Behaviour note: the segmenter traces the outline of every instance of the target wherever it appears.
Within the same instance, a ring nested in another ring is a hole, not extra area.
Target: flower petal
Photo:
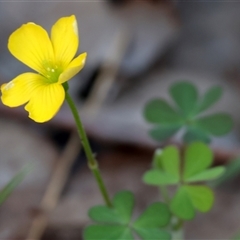
[[[62,64],[63,69],[64,68],[68,65],[75,55],[77,51],[78,47],[78,30],[77,23],[76,19],[74,15],[71,15],[73,16],[60,18],[53,26],[51,32],[51,40],[53,45],[55,57],[58,64]]]
[[[44,75],[45,71],[44,66],[50,62],[54,61],[53,48],[51,42],[47,33],[42,27],[33,23],[28,23],[23,25],[11,34],[9,38],[8,46],[9,50],[12,54],[14,56],[28,66],[38,72]]]
[[[82,53],[84,54],[81,54],[72,61],[68,66],[66,70],[59,76],[59,78],[58,82],[62,84],[63,83],[69,80],[79,72],[84,66],[86,61],[87,53]]]
[[[25,106],[25,110],[29,112],[29,117],[35,121],[40,123],[45,122],[53,118],[58,111],[62,104],[65,98],[65,92],[63,86],[57,83],[54,84],[43,84],[36,89],[35,88],[34,95],[31,96],[29,103]]]
[[[44,77],[38,74],[34,73],[23,73],[8,83],[1,86],[1,90],[2,94],[1,99],[4,105],[6,105],[10,107],[16,107],[24,104],[29,101],[33,93],[35,88],[36,88],[43,83],[41,82],[44,81]]]

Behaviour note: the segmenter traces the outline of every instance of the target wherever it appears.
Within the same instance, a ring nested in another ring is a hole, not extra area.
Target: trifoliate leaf
[[[158,228],[151,228],[147,229],[143,228],[136,228],[135,230],[140,237],[144,240],[154,240],[169,240],[171,239],[171,235],[166,231]]]
[[[193,182],[206,181],[213,180],[221,176],[225,172],[225,168],[220,166],[218,167],[217,167],[205,170],[193,176],[186,179],[185,178],[185,182],[189,182],[187,183]]]
[[[129,213],[132,212],[133,201],[133,197],[131,193],[127,191],[123,191],[115,195],[113,203],[114,207],[112,208],[107,208],[103,209],[104,206],[93,208],[93,214],[92,219],[102,223],[101,224],[88,226],[84,231],[84,240],[107,240],[111,239],[118,240],[134,240],[133,233],[138,234],[143,240],[154,239],[163,239],[170,240],[170,234],[165,231],[159,228],[165,226],[169,223],[171,216],[170,212],[166,204],[160,203],[155,203],[150,205],[137,219],[132,225],[130,221]],[[103,210],[107,210],[108,214],[101,212]],[[123,222],[119,221],[119,219],[125,219]],[[113,215],[110,214],[114,211]],[[124,209],[124,203],[126,204]],[[120,216],[118,218],[114,216]],[[99,218],[102,216],[102,219]]]
[[[83,236],[84,236],[84,240],[108,240],[112,239],[117,240],[134,240],[134,238],[132,235],[130,228],[126,226],[102,225],[91,225],[84,229]]]
[[[197,106],[198,94],[196,87],[190,83],[186,82],[177,82],[179,83],[175,83],[170,89],[170,93],[176,104],[180,109],[184,116],[190,116],[194,109],[195,110]]]
[[[174,178],[179,180],[180,178],[180,173],[179,175],[180,167],[180,158],[178,149],[174,146],[169,146],[165,148],[164,149],[162,155],[162,167],[164,171],[165,172],[171,174]]]
[[[89,210],[88,214],[91,219],[97,222],[108,223],[113,223],[118,224],[116,223],[121,223],[123,222],[122,218],[118,213],[115,208],[112,208],[112,209],[106,206],[95,206],[90,209]]]
[[[193,128],[187,128],[187,130],[183,137],[184,142],[187,143],[191,143],[196,141],[200,141],[209,144],[211,140],[208,134],[202,130],[201,129]]]
[[[180,120],[181,122],[181,117],[179,115],[165,100],[160,99],[156,99],[147,103],[144,110],[144,115],[146,120],[151,123],[159,123],[163,124],[178,123]]]
[[[230,132],[233,126],[233,122],[231,118],[228,114],[220,113],[216,114],[214,114],[209,116],[203,117],[199,119],[196,120],[196,125],[205,131],[215,136],[221,136],[226,134]]]
[[[198,114],[202,112],[210,107],[219,100],[222,94],[222,90],[221,87],[216,86],[209,89],[198,102],[198,93],[196,87],[192,84],[188,82],[177,82],[171,86],[169,91],[178,108],[176,109],[164,100],[162,99],[155,99],[147,103],[144,112],[145,119],[149,122],[158,125],[149,131],[149,135],[156,141],[164,141],[172,137],[180,128],[185,127],[187,131],[183,136],[184,142],[189,143],[196,141],[201,141],[209,144],[211,140],[211,135],[218,137],[228,133],[231,129],[233,125],[231,117],[227,114],[219,113],[204,117],[198,118]]]
[[[89,211],[89,217],[93,220],[98,222],[105,223],[125,224],[129,223],[132,213],[134,205],[134,198],[132,193],[128,191],[123,191],[116,194],[113,201],[113,207],[111,208],[104,206],[98,206],[92,207]]]
[[[131,218],[132,213],[134,206],[134,198],[133,194],[129,191],[122,191],[118,193],[117,193],[114,198],[113,203],[114,207],[125,223],[129,222]]]
[[[170,212],[166,204],[160,203],[153,203],[143,212],[133,224],[133,228],[138,234],[140,236],[145,240],[154,239],[163,239],[170,240],[171,238],[169,233],[159,228],[165,226],[169,223],[171,216]]]
[[[184,186],[185,190],[188,194],[191,200],[194,207],[201,212],[207,212],[212,208],[214,200],[214,195],[211,189],[205,186],[192,186],[188,185],[190,186]]]
[[[164,185],[173,185],[179,182],[179,178],[169,173],[167,173],[161,170],[157,169],[153,169],[146,172],[143,177],[143,182],[150,185],[157,185],[155,186]]]
[[[169,223],[171,216],[170,212],[167,205],[163,203],[157,202],[158,203],[154,203],[147,207],[147,209],[137,218],[133,224],[134,229],[137,228],[157,228],[165,226]]]
[[[220,99],[222,95],[222,88],[218,86],[213,86],[215,87],[210,88],[204,95],[201,102],[200,103],[198,107],[197,112],[198,113],[202,112],[210,107]]]
[[[207,168],[212,164],[213,158],[213,154],[211,150],[208,146],[201,142],[195,142],[190,144],[187,148],[185,152],[184,158],[184,162],[183,179],[184,181],[189,178],[201,172]]]
[[[172,200],[170,204],[170,208],[173,213],[180,218],[186,220],[190,220],[194,218],[195,214],[194,206],[193,206],[192,202],[189,197],[188,192],[186,191],[184,186],[183,186],[181,187],[180,187],[175,195]]]
[[[173,213],[180,218],[185,220],[189,220],[193,219],[195,215],[195,211],[194,209],[198,210],[201,212],[208,212],[212,207],[214,201],[214,197],[213,193],[211,189],[205,186],[183,185],[185,186],[180,187],[170,203],[170,207]]]
[[[154,140],[159,141],[164,141],[168,139],[174,135],[181,127],[181,125],[175,125],[163,124],[165,125],[161,125],[154,128],[149,131],[149,134]]]
[[[171,238],[170,234],[166,231],[159,228],[165,226],[170,222],[171,216],[170,212],[167,205],[163,203],[157,202],[159,203],[154,203],[147,207],[147,208],[135,221],[132,226],[133,228],[140,237],[144,240],[154,239],[159,240],[170,240]]]

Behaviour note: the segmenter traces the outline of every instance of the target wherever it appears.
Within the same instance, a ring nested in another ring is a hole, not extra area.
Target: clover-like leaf
[[[211,189],[205,186],[193,185],[184,185],[179,188],[176,194],[173,198],[171,202],[170,207],[173,213],[180,218],[186,220],[190,220],[194,218],[195,214],[195,209],[201,212],[208,212],[212,207],[214,201],[214,197],[213,193]]]
[[[204,95],[197,109],[197,113],[199,113],[209,108],[210,107],[220,99],[222,95],[222,88],[218,86],[213,86],[215,87],[210,88]]]
[[[175,83],[170,89],[170,93],[175,102],[181,111],[184,115],[185,116],[189,116],[197,106],[198,94],[197,90],[195,86],[188,82],[177,82],[179,83]]]
[[[173,213],[180,218],[186,220],[194,219],[195,213],[194,207],[185,188],[184,187],[180,187],[175,195],[172,200],[170,204],[170,208]]]
[[[184,186],[184,187],[190,198],[194,207],[201,212],[207,212],[212,208],[214,200],[214,195],[212,191],[209,187],[205,186],[192,186],[188,185],[190,186]]]
[[[169,223],[171,216],[170,212],[166,204],[158,202],[150,205],[135,221],[133,225],[135,229],[136,228],[144,227],[147,228],[154,228],[163,227],[167,225]]]
[[[83,234],[84,240],[111,240],[109,239],[116,240],[134,240],[134,238],[132,234],[130,229],[126,226],[124,226],[118,225],[120,226],[114,225],[92,225],[85,228]]]
[[[94,206],[89,210],[88,214],[91,219],[97,222],[109,223],[113,223],[117,224],[118,223],[122,223],[123,221],[122,216],[118,214],[117,210],[114,208],[112,208],[112,209],[106,206]]]
[[[157,150],[154,157],[154,168],[146,172],[143,176],[143,181],[147,184],[159,186],[164,185],[174,185],[181,182],[180,178],[185,183],[213,180],[219,177],[224,173],[225,169],[224,167],[216,167],[211,169],[207,169],[212,163],[213,159],[213,155],[211,150],[208,146],[201,142],[194,142],[187,147],[185,151],[184,157],[182,177],[180,176],[181,170],[181,166],[179,157],[179,153],[177,148],[173,146],[169,146],[161,150]]]
[[[144,110],[144,115],[146,120],[151,123],[159,123],[163,124],[168,123],[166,124],[172,123],[176,123],[182,120],[176,110],[173,109],[165,100],[161,99],[154,99],[147,103]]]
[[[117,193],[114,198],[113,203],[114,207],[117,211],[119,215],[121,215],[124,222],[126,223],[130,221],[132,213],[134,206],[134,198],[133,194],[129,191],[122,191],[118,193]]]
[[[179,171],[180,167],[180,160],[179,153],[178,149],[174,146],[169,146],[165,148],[164,149],[162,155],[162,167],[165,172],[170,174],[173,176],[177,179],[181,178],[180,177]]]
[[[166,225],[170,220],[170,213],[168,208],[166,204],[160,203],[155,203],[149,206],[137,219],[132,225],[131,222],[131,217],[133,208],[134,198],[132,193],[128,191],[121,191],[115,195],[113,202],[113,207],[111,208],[103,206],[98,206],[91,208],[89,212],[89,216],[94,220],[98,222],[98,224],[91,225],[85,228],[83,235],[85,240],[91,240],[95,239],[102,240],[106,240],[110,239],[117,240],[134,240],[133,233],[138,234],[143,240],[152,239],[163,239],[170,240],[170,234],[160,228]]]
[[[143,176],[143,182],[150,185],[154,185],[158,186],[163,185],[174,185],[178,183],[178,178],[175,177],[169,173],[167,173],[161,170],[157,169],[153,169],[146,172]]]
[[[201,141],[209,144],[212,136],[220,137],[228,133],[231,129],[233,125],[233,121],[229,115],[224,113],[217,113],[209,116],[199,117],[198,115],[210,107],[219,100],[222,95],[222,88],[218,86],[212,87],[204,94],[202,98],[198,99],[198,92],[195,86],[188,82],[178,82],[171,85],[169,92],[175,103],[178,108],[176,109],[164,100],[162,99],[155,99],[147,103],[144,112],[145,120],[156,125],[149,131],[149,135],[156,141],[165,141],[174,135],[183,127],[185,131],[183,137],[184,142],[189,143],[196,141]]]
[[[176,185],[180,186],[170,203],[170,208],[173,213],[180,218],[185,220],[189,220],[194,218],[196,210],[202,212],[206,212],[210,210],[213,204],[214,199],[213,192],[207,186],[189,185],[189,183],[212,180],[215,179],[224,173],[225,168],[220,166],[208,169],[212,163],[213,159],[213,154],[210,148],[205,144],[201,142],[196,142],[190,144],[186,149],[184,155],[183,163],[180,165],[179,153],[177,148],[173,146],[169,146],[161,150],[157,150],[154,156],[154,169],[146,172],[143,177],[143,181],[148,184],[159,186],[164,185]]]
[[[134,204],[134,198],[132,193],[128,191],[123,191],[116,194],[113,201],[113,208],[111,208],[104,206],[98,206],[92,207],[89,211],[89,217],[93,220],[99,222],[105,223],[126,224],[129,222],[131,217]]]
[[[232,119],[231,118],[228,114],[220,113],[216,114],[214,114],[209,116],[203,117],[199,119],[196,120],[196,125],[205,131],[215,136],[221,136],[226,134],[232,129],[233,123]]]
[[[171,216],[170,212],[166,204],[160,203],[153,203],[141,214],[133,224],[133,228],[137,233],[140,236],[145,240],[152,239],[165,239],[167,240],[171,238],[169,233],[159,228],[165,226],[169,223]]]
[[[189,182],[187,183],[193,182],[206,181],[213,180],[219,177],[224,174],[225,170],[225,168],[221,166],[217,167],[205,170],[186,179],[185,178],[185,182]]]
[[[149,131],[149,134],[152,138],[153,139],[157,141],[164,141],[168,139],[174,135],[182,126],[181,124],[163,124],[154,128]]]
[[[212,164],[213,158],[213,154],[211,150],[208,146],[201,142],[195,142],[190,144],[187,148],[185,152],[184,161],[184,166],[183,177],[184,181],[193,176],[201,172],[207,168]]]
[[[143,228],[137,228],[135,230],[140,237],[144,240],[148,240],[152,239],[157,240],[169,240],[171,239],[171,235],[166,231],[158,228],[151,228],[147,229]],[[126,239],[121,239],[124,240]]]
[[[178,183],[180,179],[180,174],[179,172],[180,168],[180,164],[179,153],[177,148],[173,146],[168,146],[160,153],[157,159],[158,160],[157,164],[158,168],[156,169],[150,170],[145,173],[143,177],[143,181],[148,184],[155,185],[169,185]]]

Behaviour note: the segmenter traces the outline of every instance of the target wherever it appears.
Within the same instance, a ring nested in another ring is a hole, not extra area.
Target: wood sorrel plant
[[[201,182],[216,179],[225,171],[223,167],[209,168],[213,160],[212,150],[205,144],[199,141],[191,144],[186,147],[183,158],[180,157],[179,150],[174,146],[169,146],[163,149],[156,150],[153,161],[153,168],[144,174],[143,181],[147,184],[156,186],[160,189],[164,202],[157,201],[151,204],[136,218],[132,217],[135,202],[133,194],[128,191],[122,191],[116,194],[111,201],[98,168],[98,164],[92,150],[74,102],[68,92],[68,81],[83,68],[87,54],[84,53],[74,58],[78,48],[78,30],[75,16],[61,18],[53,25],[50,38],[42,27],[33,23],[24,24],[10,36],[8,46],[11,54],[38,73],[25,73],[18,76],[7,84],[3,84],[1,88],[2,94],[1,98],[3,103],[11,108],[26,104],[25,110],[29,112],[29,117],[37,122],[45,122],[53,118],[61,106],[64,100],[66,100],[72,112],[83,147],[85,151],[89,167],[95,178],[106,205],[92,207],[89,211],[89,216],[95,223],[84,230],[84,239],[89,240],[97,239],[106,240],[131,240],[137,237],[145,240],[154,239],[163,239],[167,240],[176,237],[176,233],[182,233],[183,221],[193,219],[196,211],[205,212],[210,210],[214,201],[214,196],[212,190]],[[220,98],[221,92],[220,88],[211,88],[199,102],[196,88],[191,84],[184,82],[172,86],[170,93],[179,109],[172,108],[166,101],[160,99],[154,100],[148,103],[145,109],[145,116],[148,121],[159,126],[150,132],[153,139],[162,140],[172,136],[182,125],[187,126],[187,131],[184,137],[186,141],[199,139],[209,143],[209,135],[222,135],[228,132],[232,124],[230,117],[224,113],[198,119],[198,114],[209,107]],[[170,194],[168,190],[168,186],[176,186],[176,192]],[[184,236],[178,235],[176,239],[180,239]]]
[[[172,85],[169,90],[169,93],[172,98],[174,105],[168,103],[168,102],[161,98],[150,100],[146,105],[144,111],[145,120],[155,126],[151,129],[149,133],[152,138],[158,141],[166,140],[176,134],[180,129],[184,128],[185,132],[183,136],[183,141],[187,143],[199,140],[209,144],[211,140],[210,136],[220,137],[226,134],[231,130],[233,123],[231,117],[225,113],[216,113],[208,115],[202,115],[205,111],[215,104],[222,96],[222,90],[219,86],[215,86],[210,89],[202,96],[200,98],[196,87],[188,82],[184,81],[182,82],[178,82]]]

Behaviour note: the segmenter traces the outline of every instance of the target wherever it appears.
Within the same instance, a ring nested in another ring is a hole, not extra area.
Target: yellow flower
[[[53,26],[51,30],[51,37],[49,38],[48,33],[40,26],[33,23],[28,23],[23,25],[9,36],[8,47],[13,56],[38,73],[29,72],[21,74],[8,83],[1,86],[2,96],[1,95],[2,103],[10,107],[16,107],[26,103],[25,110],[29,112],[29,117],[37,122],[46,122],[55,116],[62,104],[65,98],[65,91],[62,84],[69,80],[81,70],[84,66],[87,54],[85,53],[79,55],[78,57],[74,58],[78,48],[78,30],[76,18],[73,16],[60,18]]]

